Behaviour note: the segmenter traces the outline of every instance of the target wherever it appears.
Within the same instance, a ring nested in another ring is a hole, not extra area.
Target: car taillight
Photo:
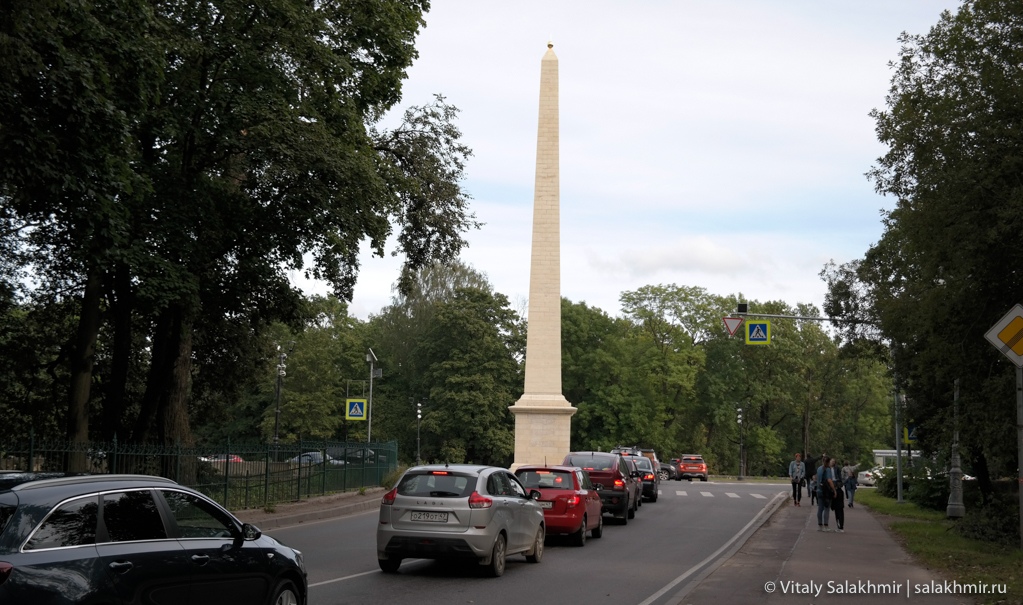
[[[392,505],[395,500],[397,493],[397,489],[396,487],[389,491],[382,497],[381,502],[384,505]]]
[[[614,482],[613,486],[613,490],[618,491],[624,491],[625,487],[625,483],[624,481],[620,479],[616,479]]]
[[[654,479],[654,475],[652,473],[649,473],[645,474],[643,479],[646,480],[652,480]]]
[[[9,563],[5,562],[0,562],[0,584],[3,584],[11,574],[13,569],[13,565]]]
[[[469,496],[468,502],[470,508],[477,509],[490,508],[493,503],[492,499],[481,495],[475,491]]]
[[[574,508],[580,501],[579,497],[575,495],[566,498],[566,503],[568,508]]]

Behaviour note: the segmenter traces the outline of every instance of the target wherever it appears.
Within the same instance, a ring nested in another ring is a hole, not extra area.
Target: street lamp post
[[[418,402],[416,405],[417,407],[416,411],[417,425],[417,465],[421,465],[420,448],[420,429],[422,414],[422,402]]]
[[[372,415],[373,383],[373,378],[377,376],[377,372],[374,368],[374,365],[378,360],[371,348],[368,348],[366,356],[366,360],[370,366],[369,392],[367,406],[367,419],[368,423],[367,428],[367,443],[371,443]]]
[[[275,400],[276,402],[275,416],[274,435],[273,439],[275,446],[278,444],[279,438],[280,399],[281,398],[282,380],[286,375],[286,368],[285,361],[288,355],[278,346],[279,355],[277,368]]]
[[[743,480],[744,471],[743,448],[743,410],[740,406],[737,410],[737,421],[739,429],[739,467],[738,480]]]

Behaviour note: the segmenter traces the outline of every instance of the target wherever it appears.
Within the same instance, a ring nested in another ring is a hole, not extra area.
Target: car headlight
[[[305,573],[306,569],[304,562],[304,557],[301,551],[297,549],[292,548],[294,553],[296,562],[300,569]]]

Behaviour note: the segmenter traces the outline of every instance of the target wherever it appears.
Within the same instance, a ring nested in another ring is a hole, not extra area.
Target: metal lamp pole
[[[280,403],[282,383],[283,376],[286,376],[286,368],[285,361],[287,357],[287,353],[281,351],[281,347],[278,345],[279,356],[277,368],[276,387],[275,399],[276,401],[275,418],[274,433],[273,441],[276,446],[279,440],[279,429]]]
[[[421,465],[420,450],[420,430],[422,414],[422,402],[420,402],[416,404],[417,406],[416,414],[417,422],[417,465]]]
[[[737,409],[737,421],[739,428],[739,467],[738,480],[743,480],[744,471],[743,448],[743,437],[742,424],[743,420],[742,413],[743,411],[741,407]]]
[[[367,431],[367,443],[371,443],[372,415],[373,381],[376,374],[374,369],[374,365],[378,360],[371,348],[368,348],[366,359],[370,366],[369,395],[367,405],[367,418],[368,422]]]

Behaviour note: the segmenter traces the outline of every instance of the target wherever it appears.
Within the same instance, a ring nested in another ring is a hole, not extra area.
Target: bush
[[[389,489],[395,486],[401,477],[409,467],[408,466],[400,465],[393,471],[384,476],[381,482],[382,487]]]
[[[985,507],[967,507],[965,516],[956,522],[953,527],[954,531],[964,537],[992,542],[1009,547],[1017,547],[1019,543],[1018,529],[1019,525],[1019,517],[1018,502],[1011,494],[997,493]]]

